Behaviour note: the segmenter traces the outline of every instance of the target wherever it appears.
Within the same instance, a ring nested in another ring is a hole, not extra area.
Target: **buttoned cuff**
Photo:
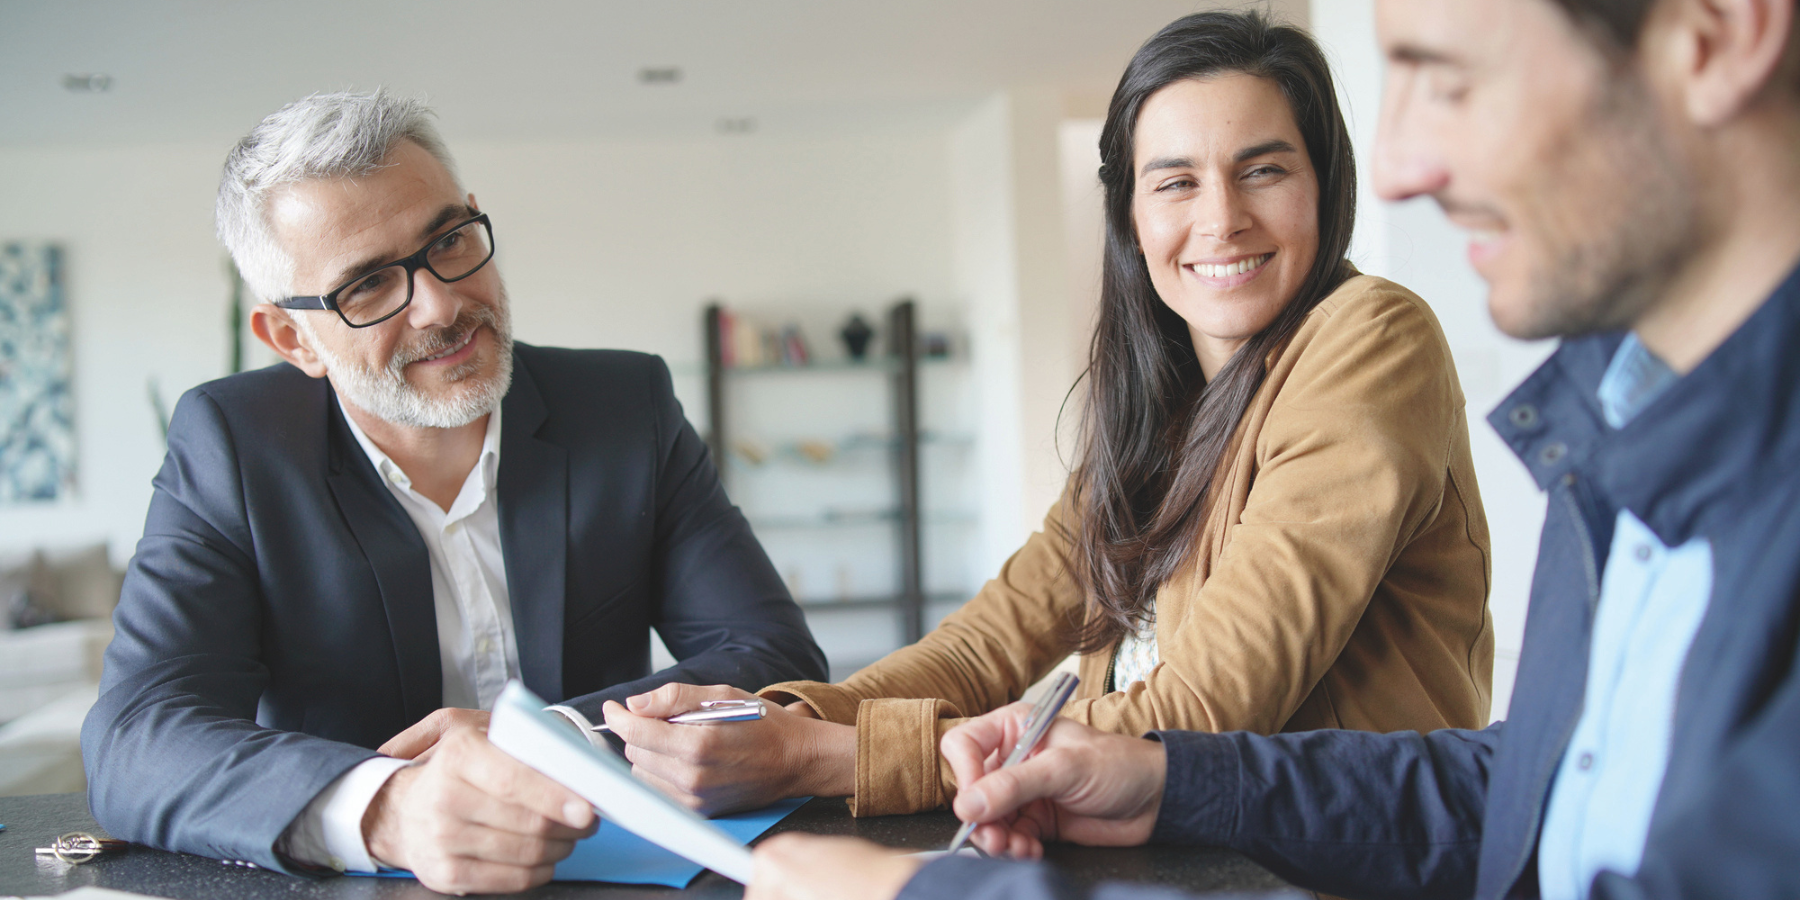
[[[337,778],[315,797],[289,827],[283,837],[281,852],[296,862],[343,872],[375,872],[379,867],[367,849],[362,830],[363,819],[373,798],[395,771],[412,764],[406,760],[378,756],[364,761]]]
[[[1150,840],[1154,843],[1230,846],[1238,828],[1239,801],[1242,785],[1242,767],[1238,751],[1229,735],[1183,731],[1150,732],[1146,737],[1164,743],[1166,758],[1166,779],[1158,817]]]
[[[603,734],[595,731],[592,723],[580,712],[574,708],[559,704],[545,707],[545,711],[553,712],[561,716],[575,727],[589,744],[598,749],[609,749]]]

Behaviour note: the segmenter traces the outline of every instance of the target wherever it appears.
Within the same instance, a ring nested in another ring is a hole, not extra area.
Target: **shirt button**
[[[459,530],[460,524],[460,520],[448,523],[445,527],[445,533],[450,534],[454,534]]]
[[[1567,455],[1567,446],[1559,442],[1554,442],[1545,446],[1540,452],[1539,457],[1541,462],[1546,465],[1554,465],[1562,460]]]
[[[478,641],[477,648],[477,653],[485,654],[489,651],[491,644],[490,640],[486,638],[483,638]]]
[[[1586,771],[1592,768],[1594,761],[1593,753],[1588,752],[1582,752],[1577,760],[1577,768],[1582,771]]]
[[[1639,544],[1636,548],[1634,554],[1636,558],[1639,562],[1645,562],[1649,561],[1652,555],[1652,549],[1646,544]]]
[[[1530,428],[1537,424],[1538,414],[1534,406],[1527,404],[1521,404],[1510,411],[1508,415],[1509,420],[1516,426],[1520,428]]]

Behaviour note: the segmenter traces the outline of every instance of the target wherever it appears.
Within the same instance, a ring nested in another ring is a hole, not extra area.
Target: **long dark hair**
[[[1158,588],[1192,559],[1211,496],[1212,480],[1246,410],[1265,377],[1265,357],[1289,339],[1312,308],[1352,273],[1345,258],[1353,228],[1356,182],[1352,148],[1325,58],[1314,41],[1300,29],[1271,23],[1257,12],[1205,12],[1184,17],[1161,30],[1141,47],[1128,66],[1112,98],[1100,140],[1106,221],[1100,312],[1088,363],[1089,390],[1072,490],[1077,519],[1072,572],[1095,610],[1076,626],[1077,646],[1087,652],[1107,646],[1142,619]],[[1317,176],[1319,244],[1315,260],[1299,291],[1272,323],[1240,348],[1209,384],[1203,376],[1185,323],[1158,296],[1138,244],[1132,216],[1135,123],[1146,98],[1173,82],[1237,72],[1270,79],[1279,86],[1294,114]]]

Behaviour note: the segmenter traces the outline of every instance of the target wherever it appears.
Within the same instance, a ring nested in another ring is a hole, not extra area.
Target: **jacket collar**
[[[529,346],[515,347],[513,383],[502,403],[500,465],[497,482],[497,514],[522,678],[529,689],[552,702],[563,699],[562,682],[564,596],[567,553],[568,492],[567,451],[543,435],[549,422],[549,410],[526,362]],[[328,483],[372,570],[384,604],[402,683],[406,713],[414,722],[442,705],[442,675],[428,553],[415,525],[384,485],[368,455],[360,448],[328,383],[321,379],[319,389],[328,394]]]
[[[529,345],[515,347],[513,383],[503,402],[503,410],[497,511],[522,679],[531,691],[554,703],[563,699],[563,637],[567,560],[569,478],[567,449],[555,442],[548,407],[528,365]]]
[[[1676,381],[1617,431],[1605,424],[1596,391],[1624,336],[1618,333],[1569,340],[1488,416],[1490,424],[1519,457],[1541,488],[1575,474],[1584,479],[1613,507],[1629,509],[1671,547],[1685,542],[1733,504],[1718,502],[1761,483],[1780,460],[1800,457],[1800,269],[1795,269],[1753,315],[1692,371]]]

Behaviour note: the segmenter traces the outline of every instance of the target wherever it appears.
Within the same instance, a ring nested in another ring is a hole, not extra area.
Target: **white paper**
[[[751,852],[720,828],[634,777],[628,764],[609,751],[593,747],[556,714],[544,711],[545,703],[515,680],[498,697],[490,720],[488,738],[496,747],[588,799],[603,817],[641,837],[735,881],[748,884],[752,867]]]

